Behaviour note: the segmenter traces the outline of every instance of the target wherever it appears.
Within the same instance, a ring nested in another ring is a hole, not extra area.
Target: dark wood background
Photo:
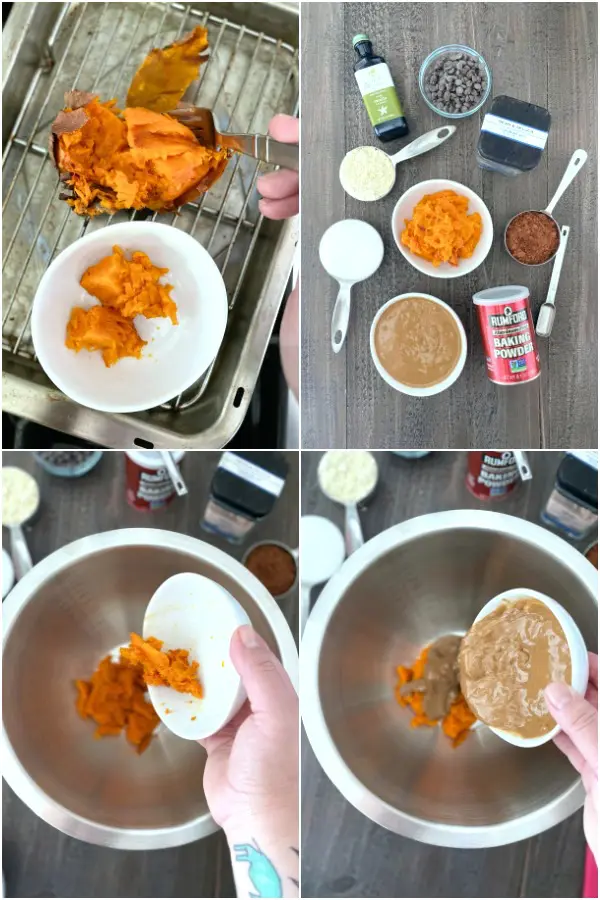
[[[507,846],[487,849],[461,850],[430,846],[390,832],[367,819],[342,797],[321,769],[303,733],[302,762],[302,885],[303,897],[408,897],[556,897],[581,897],[585,843],[581,812],[536,837]],[[459,508],[475,509],[490,508],[490,504],[477,501],[465,487],[466,453],[436,452],[421,460],[406,461],[387,453],[376,453],[380,469],[380,483],[370,504],[361,513],[365,541],[399,521],[424,513]],[[520,485],[501,503],[492,503],[492,508],[538,522],[540,512],[552,488],[561,453],[530,453],[534,480]],[[326,498],[318,487],[316,472],[321,453],[302,453],[302,513],[324,515],[343,528],[343,509]],[[586,546],[592,541],[590,537],[576,546]]]
[[[351,447],[548,448],[597,447],[597,236],[596,232],[597,110],[597,3],[481,3],[302,3],[302,446],[309,448]],[[455,42],[477,48],[493,71],[492,96],[506,94],[547,107],[553,116],[550,136],[540,164],[533,172],[513,178],[481,170],[474,155],[484,110],[457,123],[457,132],[440,149],[398,165],[396,187],[385,200],[362,204],[344,194],[337,175],[343,153],[362,144],[377,144],[394,153],[416,136],[448,122],[428,109],[418,89],[418,72],[423,59],[438,46]],[[551,339],[540,339],[542,375],[534,382],[513,387],[494,386],[488,379],[472,295],[483,287],[522,283],[530,288],[534,317],[546,296],[552,267],[526,268],[511,260],[502,246],[503,228],[510,217],[523,209],[543,209],[558,185],[572,153],[580,147],[589,153],[588,161],[555,209],[558,222],[572,227],[557,297],[557,315]],[[452,388],[435,397],[419,399],[398,394],[379,377],[369,355],[369,328],[377,309],[392,296],[419,289],[449,302],[465,325],[469,346],[465,370]],[[404,260],[392,240],[390,220],[394,203],[409,186],[433,177],[451,178],[474,189],[488,206],[495,226],[494,245],[485,263],[468,276],[445,281],[423,276]],[[342,218],[360,218],[372,224],[383,236],[386,252],[382,266],[371,279],[354,287],[350,330],[344,349],[336,356],[331,349],[331,317],[338,286],[319,265],[318,244],[325,229]],[[353,75],[352,37],[364,31],[390,66],[410,127],[410,137],[381,146],[374,135]]]
[[[67,837],[40,819],[3,782],[3,863],[8,897],[105,898],[146,897],[227,898],[236,897],[227,843],[221,831],[199,841],[179,848],[148,851],[121,851],[97,846]],[[34,563],[65,544],[86,535],[122,527],[153,527],[171,530],[201,538],[239,559],[251,543],[272,537],[295,548],[298,544],[298,452],[285,453],[290,467],[285,487],[271,514],[258,524],[240,546],[201,530],[200,524],[209,494],[209,485],[221,453],[208,451],[187,453],[181,468],[189,490],[187,497],[175,499],[167,509],[146,515],[131,508],[125,500],[124,455],[117,451],[106,452],[97,467],[82,479],[62,479],[48,475],[36,463],[31,451],[12,451],[3,453],[3,465],[17,465],[35,474],[41,489],[41,508],[33,524],[25,529]],[[280,602],[283,610],[296,635],[298,602],[296,593]],[[8,536],[3,529],[3,542]]]

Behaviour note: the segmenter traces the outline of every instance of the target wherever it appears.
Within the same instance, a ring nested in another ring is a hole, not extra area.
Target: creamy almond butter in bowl
[[[383,305],[373,320],[370,335],[370,347],[373,361],[381,377],[394,389],[408,395],[422,397],[438,394],[452,385],[460,375],[466,361],[467,341],[463,326],[457,314],[446,303],[431,295],[413,292],[396,296]]]
[[[518,588],[498,595],[485,605],[462,641],[459,656],[460,684],[467,703],[476,717],[504,740],[521,747],[536,747],[552,739],[560,730],[545,704],[544,689],[553,681],[569,684],[580,694],[585,694],[589,675],[587,651],[582,635],[569,613],[557,602],[544,594],[524,588]]]

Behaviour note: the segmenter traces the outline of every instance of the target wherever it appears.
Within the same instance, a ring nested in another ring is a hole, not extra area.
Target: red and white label
[[[477,304],[479,319],[486,357],[488,376],[492,382],[500,384],[516,384],[531,381],[540,375],[540,364],[528,294],[520,298],[496,304]]]
[[[176,491],[166,467],[146,468],[141,466],[127,455],[126,457],[126,496],[130,505],[139,510],[147,512],[163,508],[168,505],[176,494]]]
[[[520,478],[514,454],[510,451],[470,451],[468,455],[468,469],[466,481],[467,487],[473,495],[482,500],[501,499],[508,495],[514,488]]]

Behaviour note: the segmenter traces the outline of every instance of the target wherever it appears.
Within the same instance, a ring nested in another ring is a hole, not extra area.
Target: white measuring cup
[[[177,736],[190,740],[199,740],[216,733],[239,711],[246,698],[241,679],[230,658],[230,644],[233,633],[239,626],[250,623],[248,615],[236,599],[223,587],[205,576],[194,573],[179,573],[163,582],[152,597],[146,610],[143,625],[143,639],[153,636],[164,642],[163,650],[184,649],[189,652],[189,660],[199,662],[198,674],[204,695],[201,699],[164,686],[148,685],[150,700],[162,722]]]
[[[508,247],[506,240],[506,236],[511,223],[517,218],[525,212],[532,212],[541,213],[549,217],[554,223],[559,234],[560,234],[560,227],[553,215],[553,211],[557,204],[588,158],[587,152],[582,149],[579,149],[574,152],[562,178],[554,194],[547,207],[543,210],[529,210],[523,211],[512,217],[505,228],[504,237],[505,248],[513,260],[522,265],[531,266],[544,265],[555,258],[560,249],[560,241],[555,253],[542,263],[524,263],[513,256]]]
[[[555,300],[570,231],[570,226],[562,226],[560,234],[560,242],[557,254],[554,263],[546,300],[539,310],[536,326],[536,333],[542,337],[549,337],[551,333],[556,313]]]
[[[341,566],[345,557],[344,539],[341,532],[334,523],[324,517],[313,515],[307,515],[301,517],[300,528],[301,575],[300,620],[300,632],[302,636],[310,611],[310,594],[313,587],[329,580]]]
[[[332,317],[332,348],[336,353],[341,350],[347,335],[350,313],[351,288],[357,283],[367,279],[375,273],[381,264],[384,252],[383,240],[374,227],[365,222],[353,219],[346,219],[335,223],[326,230],[321,239],[319,253],[321,263],[330,276],[339,282],[339,290]]]
[[[346,165],[349,158],[364,147],[354,148],[346,153],[340,166],[339,175],[341,184],[346,193],[355,199],[367,202],[379,200],[388,195],[393,188],[396,180],[396,166],[400,163],[434,149],[446,141],[456,130],[456,126],[444,126],[426,133],[418,137],[395,154],[388,154],[380,148],[372,146],[367,147],[372,154],[381,155],[381,159],[386,161],[385,165],[388,177],[382,192],[366,201],[364,197],[357,196],[353,191],[346,176]]]

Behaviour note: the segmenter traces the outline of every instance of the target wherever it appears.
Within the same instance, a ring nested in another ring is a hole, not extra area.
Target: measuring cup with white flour
[[[345,506],[345,535],[346,551],[348,556],[364,544],[364,540],[357,505],[368,498],[374,492],[378,479],[378,467],[375,457],[369,451],[350,451],[327,451],[322,457],[318,467],[318,480],[320,488],[328,498]]]
[[[10,530],[11,554],[17,579],[22,578],[32,567],[31,557],[22,527],[26,522],[34,516],[39,506],[40,496],[39,488],[35,479],[26,471],[17,467],[2,467],[2,525]]]
[[[445,126],[421,135],[392,156],[377,147],[368,145],[355,148],[347,153],[341,163],[339,173],[340,182],[346,193],[358,201],[372,202],[383,198],[393,189],[396,178],[396,166],[400,163],[436,148],[449,138],[456,130],[456,126]]]
[[[330,276],[339,282],[339,290],[332,317],[332,346],[335,353],[339,352],[344,343],[348,328],[350,313],[351,290],[354,285],[372,276],[381,264],[384,252],[383,241],[376,229],[367,223],[352,219],[346,219],[335,223],[327,229],[320,242],[319,252],[321,263]]]

